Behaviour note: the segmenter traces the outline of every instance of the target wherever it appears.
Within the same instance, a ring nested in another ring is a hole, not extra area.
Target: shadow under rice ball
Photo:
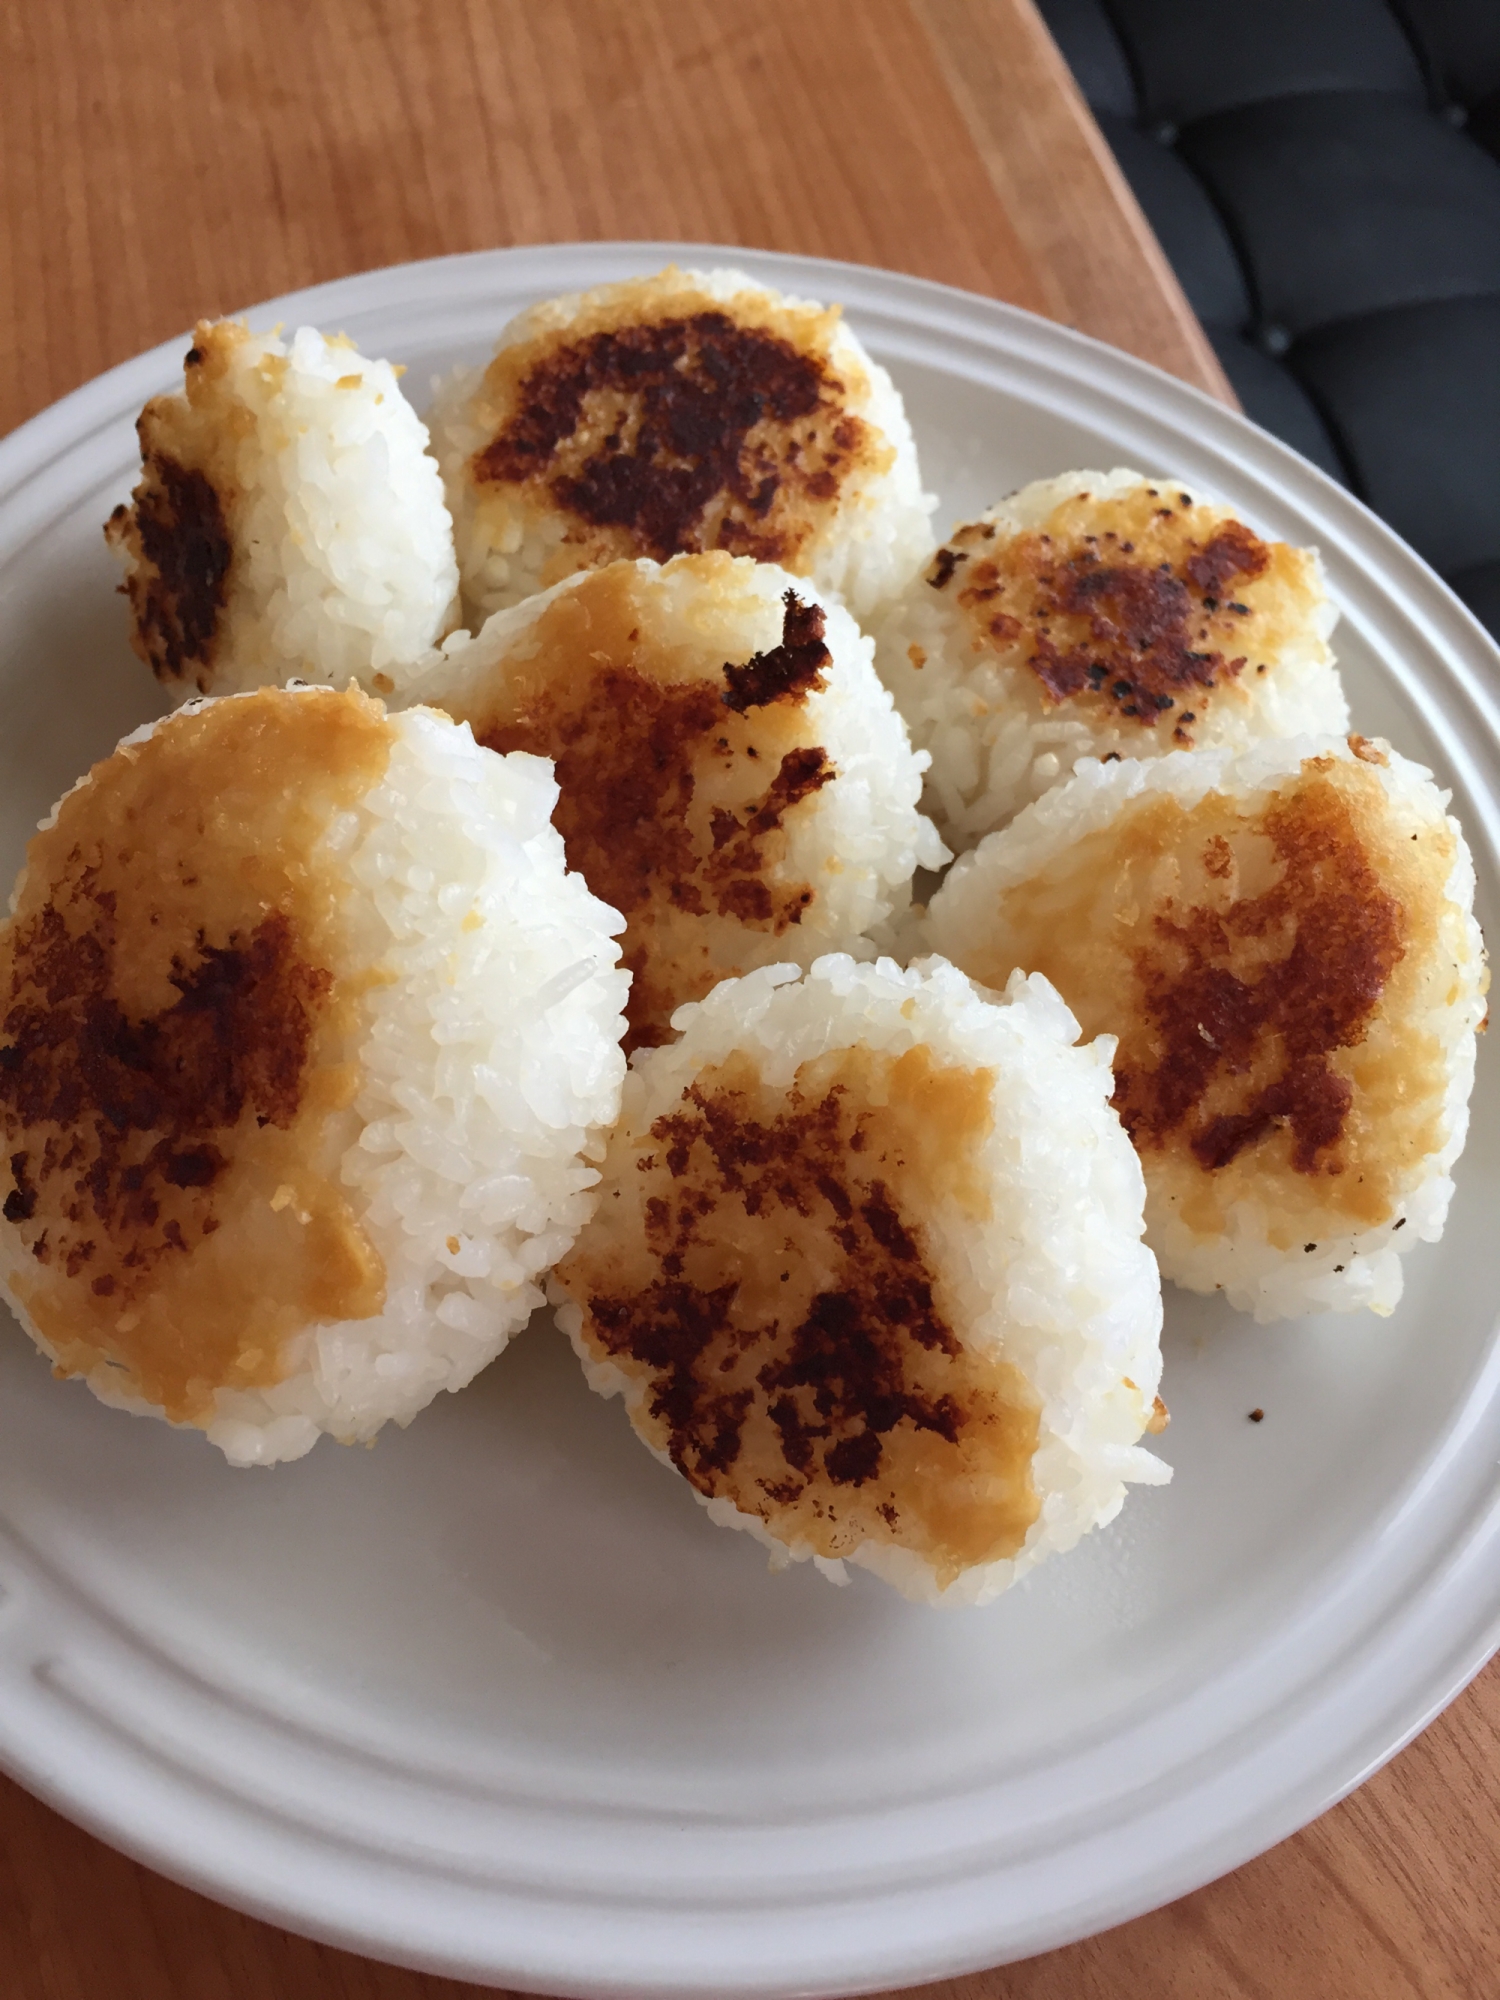
[[[554,1275],[560,1315],[597,1390],[622,1394],[639,1436],[686,1479],[717,1522],[753,1532],[783,1560],[813,1558],[839,1581],[842,1558],[872,1569],[911,1597],[951,1604],[980,1602],[1117,1510],[1127,1481],[1168,1476],[1137,1441],[1155,1423],[1160,1297],[1153,1260],[1140,1241],[1140,1172],[1107,1102],[1109,1045],[1073,1048],[1073,1021],[1045,985],[1018,980],[1000,1005],[939,960],[911,972],[830,956],[803,979],[781,966],[723,985],[689,1016],[680,1042],[638,1059],[606,1162],[597,1215]]]

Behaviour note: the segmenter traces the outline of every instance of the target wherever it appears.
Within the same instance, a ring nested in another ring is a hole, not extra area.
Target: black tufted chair
[[[1500,638],[1500,0],[1037,0],[1249,415],[1352,488],[1422,553]]]

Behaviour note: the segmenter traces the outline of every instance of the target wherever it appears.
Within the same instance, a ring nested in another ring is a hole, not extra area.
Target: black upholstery
[[[1500,95],[1500,11],[1488,0],[1400,0],[1397,9],[1445,103],[1471,109]]]
[[[1208,326],[1236,327],[1250,323],[1253,306],[1245,274],[1232,240],[1204,184],[1177,153],[1142,132],[1131,120],[1103,112],[1097,119],[1148,216],[1196,314]]]
[[[1450,575],[1500,556],[1500,296],[1407,306],[1334,324],[1297,347],[1297,367],[1359,476],[1363,497],[1444,574]]]
[[[1490,0],[1402,0],[1398,10],[1424,60],[1436,103],[1455,125],[1465,127],[1478,142],[1500,158],[1500,9]]]
[[[1435,565],[1500,637],[1500,0],[1256,0],[1255,6],[1219,7],[1206,0],[1038,0],[1248,414],[1356,491]]]
[[[1298,378],[1261,348],[1239,334],[1210,327],[1210,339],[1221,364],[1244,409],[1264,427],[1342,483],[1349,484],[1349,474],[1336,442]]]
[[[1046,0],[1044,15],[1053,36],[1063,50],[1081,91],[1096,114],[1113,112],[1134,120],[1138,109],[1135,84],[1122,47],[1106,12],[1097,0]]]
[[[1346,90],[1387,92],[1424,102],[1423,75],[1408,41],[1384,0],[1256,0],[1236,5],[1214,0],[1110,0],[1109,10],[1121,37],[1139,90],[1138,113],[1147,123],[1177,125],[1294,95]]]
[[[1260,320],[1296,336],[1356,316],[1418,301],[1500,291],[1500,167],[1468,139],[1418,105],[1365,93],[1317,93],[1273,100],[1184,127],[1179,149],[1217,201],[1252,274]]]
[[[1500,559],[1495,559],[1452,574],[1447,580],[1492,633],[1500,637]]]

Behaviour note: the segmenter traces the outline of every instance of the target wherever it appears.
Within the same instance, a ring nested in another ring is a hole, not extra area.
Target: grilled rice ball
[[[685,1014],[681,1041],[636,1058],[605,1164],[597,1214],[553,1277],[559,1315],[597,1392],[620,1396],[642,1442],[685,1478],[715,1523],[749,1532],[772,1550],[775,1565],[809,1558],[837,1582],[846,1560],[873,1571],[911,1598],[950,1606],[981,1603],[1118,1512],[1130,1482],[1163,1483],[1171,1474],[1139,1441],[1166,1420],[1159,1401],[1161,1297],[1154,1260],[1141,1241],[1141,1170],[1109,1105],[1111,1042],[1075,1047],[1076,1024],[1045,981],[1017,976],[999,1003],[938,959],[908,971],[831,954],[801,977],[784,965],[726,982]]]
[[[56,1367],[113,1404],[199,1429],[238,1465],[298,1458],[324,1434],[361,1441],[472,1379],[541,1303],[540,1280],[589,1213],[599,1139],[616,1114],[623,1071],[616,916],[566,873],[547,764],[478,749],[467,731],[425,709],[392,717],[358,692],[295,687],[194,704],[128,739],[69,793],[33,841],[0,944],[0,1292]]]
[[[350,341],[303,327],[288,344],[235,321],[204,321],[185,359],[183,392],[152,398],[138,421],[143,470],[130,502],[116,506],[104,533],[124,569],[133,647],[175,702],[301,679],[342,687],[353,677],[369,692],[390,696],[411,666],[456,623],[458,578],[451,524],[425,429],[404,397],[390,363],[361,356]]]
[[[1441,1236],[1463,1143],[1488,974],[1473,906],[1473,860],[1429,773],[1381,743],[1355,737],[1264,742],[1248,752],[1196,751],[1148,762],[1090,763],[955,865],[928,909],[925,939],[987,985],[1002,985],[1018,965],[1050,978],[1088,1032],[1119,1036],[1114,1102],[1140,1153],[1147,1181],[1147,1235],[1166,1276],[1196,1292],[1220,1291],[1260,1319],[1365,1306],[1387,1314],[1401,1296],[1403,1251]]]
[[[877,667],[896,699],[917,747],[932,753],[923,804],[952,848],[962,853],[1069,774],[1081,756],[1149,758],[1192,747],[1242,748],[1261,738],[1347,730],[1349,713],[1327,641],[1336,621],[1316,552],[1264,540],[1227,508],[1179,482],[1121,471],[1071,473],[1028,486],[976,521],[957,529],[893,609],[878,632]]]
[[[865,933],[908,908],[914,869],[937,866],[948,854],[916,807],[923,766],[871,664],[871,645],[840,606],[821,603],[806,582],[772,566],[717,552],[658,564],[645,558],[583,573],[491,619],[475,640],[451,643],[413,687],[420,698],[471,724],[478,741],[501,751],[525,750],[555,760],[561,795],[557,817],[571,865],[626,921],[625,962],[631,972],[628,1048],[668,1040],[675,1008],[703,996],[719,980],[779,959],[805,964],[832,948],[873,954]]]
[[[537,305],[509,324],[487,369],[462,373],[441,389],[429,416],[456,526],[465,605],[473,624],[578,570],[622,558],[723,550],[778,564],[866,619],[895,594],[931,552],[930,504],[922,493],[915,447],[900,394],[834,309],[786,297],[734,271],[669,270]]]

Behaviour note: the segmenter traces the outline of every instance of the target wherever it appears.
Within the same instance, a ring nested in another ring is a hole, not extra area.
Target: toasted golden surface
[[[740,664],[715,661],[702,643],[664,643],[659,619],[629,563],[599,570],[556,598],[487,682],[484,697],[449,706],[484,745],[502,752],[522,750],[554,759],[561,797],[553,820],[564,838],[569,866],[581,872],[593,892],[627,917],[624,964],[632,972],[627,1049],[667,1040],[671,1011],[742,967],[734,953],[745,928],[780,935],[799,922],[816,894],[813,884],[790,878],[784,866],[788,818],[836,774],[812,733],[805,706],[829,662],[822,610],[786,594],[781,644]],[[706,616],[714,589],[724,592],[726,616],[743,584],[727,555],[700,557]]]
[[[1454,843],[1445,827],[1413,835],[1398,824],[1369,765],[1321,756],[1251,804],[1212,792],[1190,809],[1161,795],[1147,796],[1000,900],[995,943],[981,941],[960,955],[965,970],[988,984],[1002,984],[1015,964],[1047,975],[1079,1018],[1084,1035],[1118,1033],[1116,1105],[1141,1155],[1154,1196],[1169,1198],[1188,1227],[1204,1237],[1224,1231],[1237,1201],[1248,1198],[1272,1214],[1271,1241],[1284,1249],[1339,1226],[1363,1228],[1390,1220],[1413,1168],[1440,1144],[1447,1061],[1423,1014],[1444,998],[1455,972],[1438,934]]]
[[[992,1072],[938,1066],[921,1046],[897,1057],[856,1047],[803,1064],[789,1089],[770,1088],[745,1054],[703,1072],[673,1112],[612,1155],[601,1210],[557,1275],[584,1309],[584,1336],[595,1358],[615,1362],[633,1383],[632,1420],[647,1443],[667,1454],[698,1491],[760,1517],[779,1538],[833,1559],[870,1540],[911,1549],[932,1563],[943,1586],[966,1567],[1014,1555],[1039,1511],[1030,1469],[1039,1434],[1039,1406],[1019,1374],[995,1354],[968,1347],[951,1285],[934,1264],[924,1217],[949,1202],[971,1222],[988,1222],[992,1206],[975,1157],[991,1126]]]
[[[204,321],[199,324],[185,362],[185,393],[152,398],[137,423],[143,470],[129,506],[117,505],[105,528],[106,537],[130,558],[125,588],[131,605],[131,646],[164,684],[191,682],[201,692],[209,692],[234,563],[232,519],[238,488],[234,470],[235,419],[246,415],[231,402],[226,409],[222,386],[236,348],[249,336],[242,323]],[[268,357],[267,368],[286,365]]]
[[[973,650],[1023,669],[1040,712],[1068,710],[1151,734],[1175,747],[1190,747],[1211,703],[1246,698],[1238,683],[1252,681],[1289,641],[1303,637],[1319,597],[1314,561],[1308,552],[1262,540],[1221,508],[1197,502],[1180,488],[1139,487],[1111,499],[1083,491],[1060,503],[1037,528],[1011,534],[986,521],[962,528],[932,561],[926,582],[962,606]]]
[[[277,1381],[282,1341],[309,1321],[364,1317],[383,1305],[384,1266],[347,1204],[337,1174],[356,1077],[347,1046],[360,984],[345,968],[340,879],[313,851],[331,819],[379,779],[389,753],[389,728],[379,707],[357,693],[264,691],[177,716],[103,762],[32,843],[18,911],[0,934],[0,1106],[6,1215],[31,1257],[15,1288],[65,1374],[117,1362],[123,1384],[179,1421],[201,1415],[216,1388]]]
[[[854,362],[831,359],[839,311],[793,306],[753,291],[724,303],[674,269],[608,290],[571,315],[500,351],[483,378],[481,420],[488,439],[468,462],[481,498],[517,494],[567,521],[567,540],[543,582],[614,558],[722,549],[801,571],[801,558],[852,477],[888,468],[894,451],[854,410],[868,386]]]

